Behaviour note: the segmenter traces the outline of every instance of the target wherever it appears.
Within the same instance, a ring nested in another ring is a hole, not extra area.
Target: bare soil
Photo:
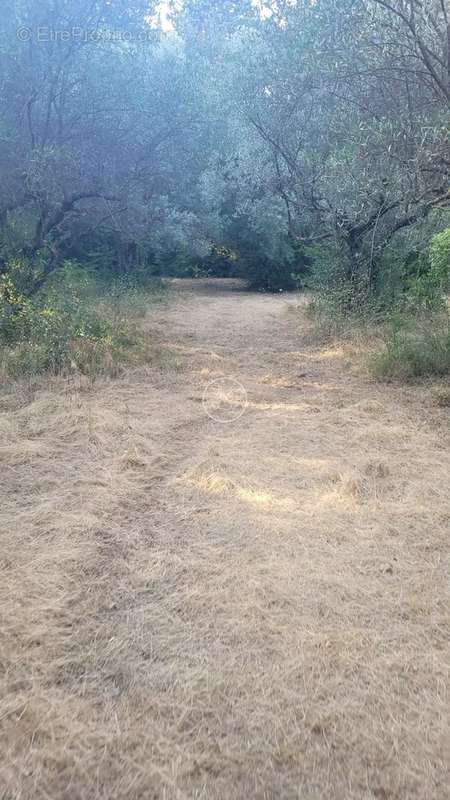
[[[433,406],[429,389],[373,383],[355,369],[344,346],[315,344],[292,295],[252,295],[225,281],[175,282],[170,305],[149,319],[149,336],[157,329],[172,354],[168,366],[130,371],[124,378],[85,385],[81,379],[55,380],[38,390],[20,386],[1,397],[1,605],[0,796],[5,800],[244,800],[391,800],[448,798],[450,782],[450,461],[448,409]],[[236,392],[211,393],[210,381],[235,378],[248,397]]]

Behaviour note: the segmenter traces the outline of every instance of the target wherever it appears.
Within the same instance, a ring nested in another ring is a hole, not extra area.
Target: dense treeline
[[[37,296],[60,265],[72,262],[98,276],[189,274],[243,275],[253,286],[271,289],[306,284],[322,287],[344,308],[351,309],[375,302],[383,308],[406,296],[426,305],[441,302],[446,289],[450,249],[449,208],[450,12],[445,0],[240,0],[188,0],[152,4],[135,0],[13,0],[3,12],[0,52],[1,71],[0,124],[2,182],[0,188],[0,263],[4,317],[14,317],[12,284],[28,297]]]

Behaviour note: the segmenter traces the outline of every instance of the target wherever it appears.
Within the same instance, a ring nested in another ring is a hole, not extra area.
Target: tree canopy
[[[37,268],[36,286],[67,258],[116,272],[144,269],[157,274],[203,269],[219,274],[243,274],[252,284],[273,288],[289,285],[322,264],[326,281],[345,281],[358,296],[376,293],[386,278],[385,263],[400,254],[399,281],[412,257],[434,234],[448,226],[450,155],[449,137],[450,81],[450,15],[446,0],[243,0],[174,0],[150,4],[139,0],[13,0],[4,11],[0,45],[1,80],[0,105],[0,269],[5,273],[12,258],[26,258]]]

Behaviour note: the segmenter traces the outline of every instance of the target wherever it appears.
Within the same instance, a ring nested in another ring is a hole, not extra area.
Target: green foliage
[[[387,328],[383,350],[374,358],[373,365],[374,371],[377,376],[401,379],[411,379],[434,375],[443,376],[450,373],[450,320],[446,311],[439,314],[430,314],[421,318],[400,316],[393,319]]]
[[[193,254],[187,246],[182,245],[174,248],[169,247],[165,253],[159,255],[158,262],[158,273],[167,276],[182,278],[189,278],[204,277],[209,274],[207,267],[202,264],[200,259]]]
[[[291,261],[287,260],[274,261],[263,254],[253,256],[238,262],[237,271],[237,275],[248,281],[248,288],[252,290],[274,292],[286,290],[292,290],[298,287],[298,281]]]
[[[373,313],[377,305],[375,297],[368,297],[367,288],[367,281],[362,279],[358,280],[358,275],[352,281],[347,278],[348,266],[344,254],[336,243],[328,243],[309,247],[308,254],[312,264],[306,278],[306,287],[314,291],[314,300],[310,311],[320,317],[323,325],[327,317],[344,317],[349,314],[355,316]]]
[[[405,305],[417,310],[426,309],[430,310],[435,309],[445,308],[450,285],[450,227],[432,236],[430,246],[426,250],[415,252],[413,261],[414,271],[410,270],[410,276],[405,282],[406,289],[405,300]]]
[[[436,284],[442,293],[448,293],[450,288],[450,226],[433,237],[430,249],[430,255],[431,273]]]
[[[416,242],[405,237],[391,248],[380,270],[377,291],[368,298],[363,290],[359,296],[355,285],[345,280],[338,254],[330,246],[313,248],[314,268],[310,284],[315,291],[308,310],[319,331],[326,336],[348,336],[353,339],[357,330],[380,331],[384,340],[383,347],[372,360],[372,369],[376,376],[408,380],[430,376],[442,376],[450,373],[450,326],[446,294],[449,288],[450,232],[448,228],[427,238],[421,251]]]
[[[430,257],[432,269],[444,279],[448,283],[450,276],[450,228],[446,228],[446,229],[435,235],[432,241],[430,251]]]
[[[0,204],[0,272],[3,276],[0,319],[2,341],[16,344],[39,329],[41,338],[62,340],[70,328],[70,341],[106,341],[115,336],[98,312],[107,284],[121,276],[146,289],[150,275],[203,276],[241,276],[253,290],[273,291],[309,286],[320,294],[321,317],[391,313],[395,309],[424,312],[442,307],[448,286],[448,154],[448,18],[443,3],[416,4],[412,26],[400,0],[389,3],[324,0],[318,2],[214,2],[208,0],[154,4],[136,0],[93,1],[11,0],[5,10],[0,45],[3,78],[0,96],[1,169]],[[123,33],[77,44],[69,35],[52,42],[38,41],[41,29],[69,34],[68,19],[77,20],[77,30]],[[156,24],[167,12],[175,31],[165,34]],[[51,363],[63,363],[57,346],[51,347]],[[322,243],[307,250],[304,241]],[[116,297],[129,296],[131,284]],[[24,29],[28,43],[15,35]],[[37,291],[54,269],[59,271]]]
[[[201,267],[207,276],[222,277],[229,277],[234,275],[238,258],[238,253],[234,250],[224,246],[218,245],[212,245],[209,253],[201,260]]]
[[[117,374],[124,362],[146,360],[152,356],[139,327],[139,319],[145,315],[150,300],[161,294],[161,287],[143,292],[141,287],[131,285],[124,280],[105,287],[85,271],[79,264],[65,262],[61,269],[56,271],[38,294],[30,298],[20,292],[15,283],[15,276],[22,276],[22,270],[16,263],[10,273],[2,277],[0,284],[0,363],[4,372],[13,376],[50,372],[54,374],[77,371],[93,377],[98,374]]]
[[[314,245],[308,251],[314,263],[307,280],[307,286],[315,291],[314,308],[324,322],[326,316],[348,315],[371,318],[387,319],[397,312],[413,314],[445,308],[450,285],[449,228],[438,231],[443,221],[442,216],[436,215],[419,226],[399,237],[387,247],[376,265],[376,276],[371,287],[369,283],[367,253],[362,253],[362,258],[366,257],[366,272],[362,269],[349,279],[348,274],[348,263],[338,243]]]
[[[238,243],[236,250],[236,259],[231,274],[244,279],[248,282],[248,288],[252,290],[273,292],[285,290],[292,290],[298,287],[298,279],[296,275],[299,260],[291,243],[282,231],[274,232],[271,228],[268,220],[266,219],[266,230],[259,230],[263,221],[258,218],[253,224],[257,225],[258,231],[249,229],[234,232]]]

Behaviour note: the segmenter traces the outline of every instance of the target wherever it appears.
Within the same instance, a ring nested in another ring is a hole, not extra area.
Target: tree
[[[42,280],[68,256],[87,262],[104,245],[104,258],[118,271],[132,269],[136,263],[165,270],[170,259],[202,261],[218,247],[234,254],[229,267],[249,276],[253,284],[271,285],[305,269],[307,247],[328,247],[334,276],[348,284],[357,302],[379,290],[385,252],[397,238],[449,206],[449,22],[445,0],[280,0],[276,2],[187,0],[166,5],[171,31],[158,28],[161,5],[121,0],[46,0],[37,7],[31,0],[14,0],[6,13],[0,51],[2,90],[0,102],[1,169],[0,205],[1,269],[7,269],[9,255],[18,253],[42,264]]]

